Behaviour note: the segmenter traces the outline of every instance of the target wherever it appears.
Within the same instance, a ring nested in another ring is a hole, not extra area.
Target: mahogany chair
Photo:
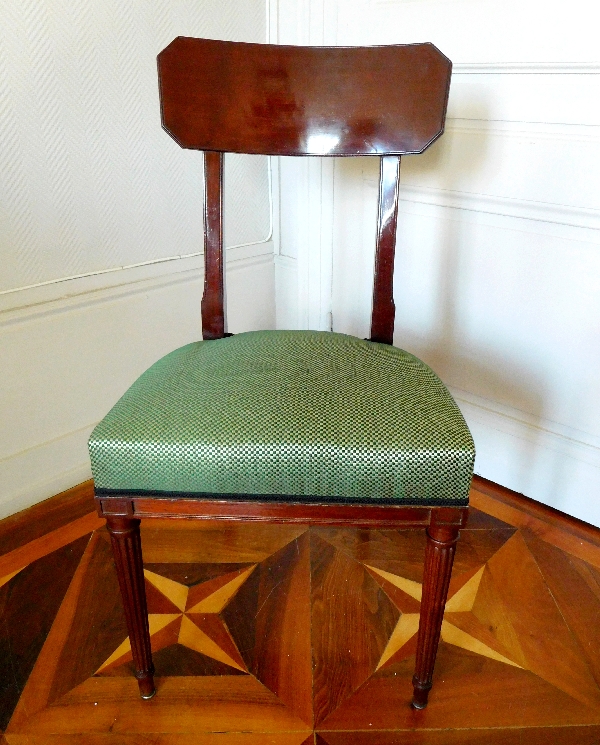
[[[144,699],[155,693],[139,528],[141,517],[252,520],[370,528],[426,528],[427,542],[412,706],[423,709],[427,703],[459,529],[465,525],[475,452],[470,432],[456,404],[437,376],[418,359],[392,345],[394,320],[393,281],[400,157],[422,152],[443,133],[452,63],[431,44],[346,48],[272,46],[179,37],[158,55],[163,127],[182,147],[204,151],[205,193],[205,283],[201,308],[203,340],[177,349],[153,365],[131,387],[92,433],[89,443],[97,506],[110,532],[140,692]],[[225,333],[223,291],[223,162],[225,152],[296,156],[381,156],[378,228],[370,341],[331,332],[299,331],[258,331],[231,336]]]

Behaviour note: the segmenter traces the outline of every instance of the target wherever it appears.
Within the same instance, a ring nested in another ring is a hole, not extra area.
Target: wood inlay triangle
[[[21,568],[14,571],[1,578],[0,579],[0,587],[1,587],[7,583],[14,577],[21,572],[24,567],[21,567]]]
[[[214,593],[238,578],[242,574],[247,571],[251,567],[244,567],[233,571],[224,573],[207,581],[196,584],[190,586],[187,601],[187,609],[190,610],[196,606],[203,600],[214,594]]]
[[[161,648],[177,641],[179,630],[181,614],[149,614],[148,617],[151,640],[152,650],[156,651]],[[109,667],[118,666],[131,659],[131,644],[128,636],[103,664],[97,669],[96,674],[100,673]],[[168,634],[161,634],[164,630],[168,630]]]
[[[187,616],[183,616],[178,639],[178,643],[240,670],[245,670],[242,666],[228,654]]]
[[[503,653],[523,668],[527,667],[527,662],[520,644],[518,636],[512,624],[508,613],[496,588],[489,568],[485,567],[479,587],[478,593],[473,604],[472,613],[482,626],[488,630],[490,635],[494,637]],[[454,619],[457,624],[461,622]]]
[[[179,613],[181,609],[176,606],[174,602],[168,598],[161,592],[145,577],[145,587],[148,612],[149,614],[174,613]]]
[[[528,669],[574,698],[596,709],[600,709],[600,691],[588,667],[582,658],[576,642],[545,582],[536,561],[527,547],[522,535],[518,532],[493,556],[488,565],[494,585],[518,638]],[[514,581],[516,575],[519,581]]]
[[[256,565],[254,565],[239,573],[225,585],[220,587],[210,595],[188,609],[188,613],[220,613],[226,605],[233,597],[252,572]]]
[[[291,711],[309,725],[313,723],[312,688],[311,607],[310,536],[305,533],[261,563],[257,570],[260,574],[257,593],[255,647],[252,673],[287,705]]]
[[[311,540],[312,584],[312,613],[314,674],[313,678],[315,721],[320,722],[333,711],[375,671],[399,617],[398,611],[363,565],[319,537],[313,536]]]
[[[446,612],[464,612],[471,611],[478,591],[485,567],[482,566],[459,590],[453,593],[451,587],[449,593],[450,597],[446,604],[445,609]]]
[[[186,607],[189,588],[182,584],[145,569],[144,572],[145,579],[153,585],[181,611],[185,611]]]
[[[391,573],[366,564],[365,565],[368,569],[382,577],[395,586],[400,589],[414,599],[420,602],[422,594],[422,584]]]
[[[247,672],[247,668],[222,618],[216,614],[186,614],[187,617],[208,637],[213,641],[228,658],[237,664],[233,665],[229,662],[225,663],[237,668],[242,671]]]
[[[517,667],[521,667],[511,660],[501,654],[491,647],[485,644],[479,639],[472,635],[462,630],[455,625],[444,619],[442,624],[441,637],[445,642],[500,662]]]
[[[565,620],[578,643],[582,655],[586,660],[597,684],[600,684],[600,587],[595,568],[527,532],[523,532],[523,536]]]
[[[402,614],[390,638],[376,669],[380,668],[389,660],[417,633],[419,625],[419,613],[413,613],[411,614]]]
[[[419,613],[420,609],[420,602],[406,593],[396,585],[390,582],[381,575],[381,570],[375,570],[365,565],[369,573],[390,599],[401,613]]]

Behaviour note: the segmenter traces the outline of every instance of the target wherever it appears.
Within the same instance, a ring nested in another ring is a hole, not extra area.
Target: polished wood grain
[[[280,525],[268,523],[257,523],[163,520],[142,521],[141,530],[145,561],[149,563],[171,562],[174,554],[178,556],[178,566],[188,563],[199,564],[239,563],[252,564],[262,561],[304,533],[309,528],[306,524]]]
[[[597,673],[600,655],[594,632],[600,622],[600,570],[587,562],[535,534],[474,510],[457,546],[428,709],[418,711],[410,707],[419,614],[423,599],[425,531],[198,521],[151,520],[141,535],[145,550],[161,559],[144,565],[158,696],[147,702],[139,700],[125,618],[118,600],[118,582],[110,551],[110,534],[102,527],[32,561],[0,588],[6,648],[21,654],[31,646],[28,680],[20,682],[9,696],[0,685],[0,708],[9,720],[5,737],[9,743],[222,743],[282,743],[286,745],[359,743],[461,743],[590,745],[597,741],[600,725]]]
[[[78,564],[89,540],[89,536],[84,536],[38,560],[33,561],[0,589],[0,731],[5,729],[42,648]],[[52,586],[52,593],[46,590]]]
[[[312,686],[313,682],[311,624],[307,623],[311,613],[311,581],[310,538],[307,532],[275,554],[261,566],[257,598],[256,627],[254,638],[254,657],[252,673],[284,702],[292,712],[309,725],[313,726],[313,705]]]
[[[313,677],[315,720],[320,723],[373,673],[383,653],[387,641],[399,617],[397,609],[362,565],[316,536],[312,541],[312,607],[314,673]]]
[[[182,498],[165,496],[155,497],[118,494],[112,495],[103,490],[96,498],[98,513],[102,516],[134,516],[138,518],[182,517],[200,519],[234,520],[331,525],[346,525],[372,527],[406,527],[427,526],[432,523],[461,526],[465,525],[468,517],[468,507],[419,507],[415,506],[311,502],[284,502],[252,500]]]
[[[66,693],[89,678],[100,666],[113,650],[115,638],[123,638],[127,635],[125,618],[119,592],[119,587],[113,563],[111,546],[105,540],[95,540],[90,548],[76,603],[70,625],[68,643],[63,645],[58,656],[57,668],[48,693],[48,704],[57,701]],[[95,599],[99,593],[106,601],[99,604]]]
[[[225,332],[224,286],[223,221],[223,187],[224,155],[219,152],[209,151],[204,153],[204,290],[201,306],[203,340],[210,340],[222,338]]]
[[[469,503],[507,523],[516,527],[525,528],[542,539],[576,556],[600,569],[600,542],[597,529],[590,525],[551,508],[545,506],[512,491],[498,486],[480,477],[474,476]]]
[[[385,156],[381,158],[377,233],[371,327],[370,336],[371,341],[393,345],[393,337],[395,314],[395,307],[393,294],[394,262],[396,239],[399,182],[400,178],[400,156]]]
[[[348,698],[319,726],[318,731],[326,737],[329,731],[396,731],[400,741],[407,730],[436,730],[502,728],[540,726],[559,726],[600,725],[598,712],[556,688],[535,674],[459,648],[441,641],[439,648],[436,669],[436,686],[432,689],[428,708],[420,711],[403,702],[410,698],[414,656],[382,668],[369,678],[353,695]]]
[[[516,533],[487,563],[494,585],[518,638],[528,668],[574,698],[593,707],[600,707],[600,692],[588,666],[583,660],[573,635],[543,578],[536,560],[529,550],[521,533]],[[516,570],[519,575],[519,583],[509,581]],[[547,633],[548,624],[553,630],[551,635]]]
[[[459,531],[456,527],[432,526],[427,530],[427,543],[423,579],[423,587],[417,645],[415,673],[413,679],[414,694],[412,704],[414,708],[423,709],[427,704],[429,692],[431,688],[445,605],[448,592]]]
[[[158,55],[158,64],[163,128],[183,147],[201,150],[282,155],[363,155],[420,153],[443,132],[451,72],[451,62],[431,44],[419,44],[373,47],[308,47],[256,44],[178,37]]]
[[[62,526],[19,547],[0,557],[0,579],[19,571],[25,566],[38,559],[47,555],[85,535],[89,534],[94,530],[103,526],[103,521],[94,513],[90,513]]]
[[[151,698],[156,692],[153,676],[154,670],[152,659],[143,567],[139,520],[119,517],[108,517],[107,528],[110,534],[113,552],[131,646],[133,659],[141,697],[145,699]]]
[[[71,522],[75,519],[85,516],[94,511],[94,488],[93,481],[89,480],[20,512],[0,520],[0,555],[4,555]]]
[[[163,128],[183,147],[204,151],[205,281],[202,308],[203,339],[221,339],[225,333],[223,258],[223,152],[233,152],[278,155],[381,155],[379,212],[370,340],[392,344],[394,323],[393,274],[396,233],[400,154],[421,153],[443,133],[452,64],[431,43],[374,47],[309,47],[255,44],[178,37],[158,55],[159,82]]]
[[[33,714],[44,709],[48,704],[55,677],[58,672],[58,665],[62,650],[68,641],[69,634],[86,574],[97,543],[100,539],[95,533],[87,544],[84,552],[57,613],[49,633],[20,697],[10,721],[8,729],[13,728],[18,732],[30,719]]]
[[[502,729],[498,731],[493,729],[449,731],[425,731],[403,732],[400,740],[396,732],[330,732],[320,735],[319,744],[324,745],[550,745],[596,745],[600,740],[600,726],[584,726],[559,728],[541,727],[516,727],[512,730]]]
[[[527,531],[523,531],[523,537],[539,568],[546,584],[560,608],[565,620],[574,636],[596,682],[600,685],[600,576],[585,562],[558,549],[552,545],[535,537]]]
[[[254,502],[248,501],[239,502],[127,497],[121,493],[112,497],[104,493],[97,498],[99,513],[106,515],[115,549],[119,545],[110,522],[121,527],[122,535],[126,534],[123,525],[138,526],[139,520],[128,516],[148,514],[144,510],[160,510],[167,506],[174,516],[182,516],[173,506],[173,502],[182,504],[187,511],[185,515],[206,519],[210,514],[221,519],[226,517],[287,522],[309,522],[313,524],[394,526],[429,525],[428,544],[437,546],[439,557],[449,556],[449,561],[426,559],[425,566],[434,573],[427,584],[427,601],[422,604],[413,705],[423,709],[427,702],[441,627],[445,600],[449,584],[455,545],[461,527],[467,523],[468,508],[431,508],[334,504],[317,504]],[[134,569],[141,573],[141,545],[139,538],[131,540],[131,560],[124,560],[124,553],[115,559],[126,612],[136,671],[142,697],[151,697],[154,693],[152,671],[150,635],[147,622],[141,625],[136,607],[142,608],[147,616],[144,584],[133,576]],[[358,664],[356,674],[360,678],[365,672]],[[442,543],[452,537],[444,554]],[[356,679],[351,675],[349,685],[356,685]],[[377,660],[381,658],[383,647],[377,651]],[[127,535],[134,535],[133,527],[129,527]],[[326,710],[318,714],[326,717]],[[345,695],[348,691],[342,686]]]

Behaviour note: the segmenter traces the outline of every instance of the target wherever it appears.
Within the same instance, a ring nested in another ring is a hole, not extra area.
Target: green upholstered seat
[[[305,331],[258,331],[216,340],[189,344],[163,357],[138,379],[97,426],[88,440],[93,474],[97,490],[171,492],[189,494],[248,495],[299,500],[341,501],[443,505],[467,505],[475,453],[473,441],[460,411],[444,385],[428,366],[404,350],[336,333]]]

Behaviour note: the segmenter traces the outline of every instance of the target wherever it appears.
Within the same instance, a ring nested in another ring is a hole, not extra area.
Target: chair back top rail
[[[307,155],[324,156],[382,155],[371,340],[391,344],[394,324],[393,279],[400,155],[421,153],[443,133],[450,84],[451,62],[431,43],[369,47],[307,47],[259,44],[178,37],[158,55],[162,126],[182,148],[205,150],[205,289],[202,304],[203,334],[205,339],[221,338],[225,332],[222,230],[222,152],[296,156]]]
[[[442,134],[449,90],[451,62],[431,43],[369,47],[308,47],[256,44],[178,37],[158,55],[163,127],[183,148],[274,155],[368,155],[420,153]]]

